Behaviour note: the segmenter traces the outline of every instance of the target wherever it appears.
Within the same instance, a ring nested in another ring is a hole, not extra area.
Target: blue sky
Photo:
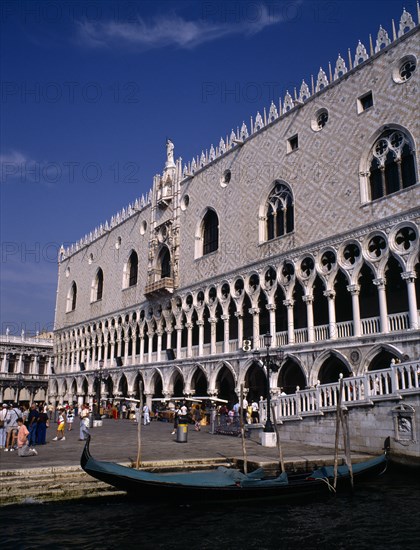
[[[3,1],[0,5],[1,42],[0,137],[1,246],[0,333],[8,326],[12,334],[53,328],[57,271],[57,255],[60,245],[75,242],[136,198],[149,191],[154,174],[161,172],[166,159],[165,138],[170,137],[175,145],[175,155],[187,162],[238,126],[282,96],[317,74],[321,65],[328,74],[328,61],[334,65],[339,53],[347,60],[348,47],[353,54],[359,38],[368,49],[370,32],[375,39],[380,24],[391,34],[393,17],[398,24],[404,5],[417,21],[415,1],[356,1],[259,0],[107,1]]]

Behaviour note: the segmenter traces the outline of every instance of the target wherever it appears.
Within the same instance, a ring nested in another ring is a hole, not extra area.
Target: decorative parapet
[[[152,200],[152,191],[150,191],[145,195],[143,195],[125,208],[118,212],[108,221],[93,230],[75,243],[66,248],[62,245],[59,252],[59,262],[61,262],[67,258],[93,242],[142,210],[151,204]]]
[[[348,71],[366,62],[373,56],[411,30],[416,26],[413,17],[404,8],[400,19],[397,33],[394,21],[392,21],[392,40],[384,28],[380,26],[374,48],[372,37],[369,37],[369,55],[366,47],[358,40],[353,62],[350,47],[348,51],[348,70],[344,59],[339,53],[333,74],[329,63],[329,77],[321,66],[317,75],[316,82],[311,74],[311,88],[303,79],[298,96],[295,88],[293,96],[287,91],[283,100],[279,98],[278,109],[272,100],[268,115],[265,107],[263,113],[257,112],[254,120],[251,115],[249,129],[244,121],[241,127],[221,138],[218,146],[211,145],[209,150],[203,151],[189,162],[184,164],[182,171],[180,166],[181,158],[177,162],[176,166],[173,160],[173,144],[169,139],[167,143],[169,154],[165,169],[177,166],[176,179],[183,181],[193,177],[198,172],[217,159],[228,153],[233,149],[239,147],[248,139],[294,109],[299,108],[315,94],[323,92],[329,85],[345,76]],[[108,221],[98,227],[75,243],[66,248],[61,247],[59,253],[59,262],[60,262],[82,249],[147,206],[152,203],[152,190],[150,192],[119,212]],[[420,21],[420,7],[417,1],[417,25]]]
[[[298,108],[312,96],[324,90],[329,85],[345,76],[348,71],[365,62],[371,57],[408,32],[416,26],[413,17],[404,8],[400,20],[397,34],[394,21],[392,21],[392,40],[384,28],[380,26],[374,48],[372,38],[369,38],[369,55],[365,46],[359,41],[355,50],[354,61],[352,59],[352,54],[349,47],[348,52],[348,67],[340,53],[335,64],[333,73],[329,64],[329,74],[321,67],[315,80],[311,74],[311,89],[303,79],[298,96],[294,90],[294,98],[287,90],[283,102],[280,97],[278,107],[271,101],[268,117],[265,108],[262,116],[258,111],[254,120],[251,116],[249,128],[244,121],[241,127],[221,138],[218,146],[211,145],[210,150],[203,152],[184,165],[182,176],[185,180],[194,176],[194,174],[216,159],[226,154],[234,148],[239,146],[258,132],[293,109]],[[420,8],[417,2],[417,19],[420,23]]]

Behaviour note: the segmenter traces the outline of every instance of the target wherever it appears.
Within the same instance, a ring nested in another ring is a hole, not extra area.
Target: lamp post
[[[23,386],[23,375],[20,371],[17,375],[17,391],[16,400],[18,407],[20,403],[20,393]]]
[[[263,338],[264,340],[264,344],[267,349],[266,358],[265,362],[267,371],[266,375],[267,377],[267,414],[266,421],[264,429],[264,432],[269,433],[274,432],[274,428],[271,419],[271,406],[270,383],[270,361],[269,350],[271,346],[272,339],[272,335],[270,333],[266,333]]]
[[[98,379],[97,392],[96,420],[101,420],[100,409],[101,396],[102,382],[103,370],[104,362],[105,361],[101,360],[99,362],[99,371],[97,381]]]

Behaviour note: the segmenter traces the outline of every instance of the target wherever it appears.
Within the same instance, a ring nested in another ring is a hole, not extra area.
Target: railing
[[[16,343],[30,345],[44,345],[53,346],[53,339],[42,338],[36,337],[23,336],[0,335],[0,343],[4,344],[5,343]]]
[[[405,363],[393,364],[390,368],[367,372],[363,375],[344,379],[342,402],[344,406],[354,406],[370,404],[391,397],[400,398],[406,395],[420,393],[420,360]],[[339,382],[335,383],[318,385],[314,388],[299,390],[294,394],[273,398],[272,402],[275,407],[276,419],[290,419],[313,415],[322,415],[324,411],[335,410],[338,402]],[[266,418],[266,401],[261,401],[260,406],[260,415],[263,422]]]
[[[240,420],[238,416],[232,416],[216,414],[214,418],[214,426],[212,426],[212,433],[223,435],[228,435],[237,436],[241,433],[240,430]]]
[[[402,313],[392,314],[387,316],[389,329],[389,333],[407,330],[409,327],[409,315],[406,311]],[[374,317],[361,319],[361,329],[362,335],[372,335],[380,333],[380,317]],[[337,339],[342,339],[354,337],[354,330],[353,321],[344,321],[335,324]],[[35,338],[28,338],[24,340],[18,337],[0,335],[0,343],[9,342],[15,342],[31,344],[48,344],[52,346],[52,341],[47,339]],[[313,327],[313,330],[315,342],[330,340],[330,329],[329,325],[317,325]],[[274,335],[273,344],[273,348],[282,348],[289,345],[288,335],[287,331],[278,332]],[[294,329],[294,344],[303,344],[308,343],[308,328]],[[199,345],[192,346],[191,357],[195,358],[211,356],[211,344],[207,343],[203,345],[203,350],[201,356],[199,353]],[[242,347],[242,342],[232,338],[229,342],[227,353],[234,353]],[[157,362],[157,352],[153,352],[151,361],[149,363],[148,353],[144,353],[143,364],[151,364]],[[254,349],[264,349],[264,335],[259,335],[255,343]],[[216,354],[221,354],[225,353],[223,340],[215,342]],[[187,348],[183,347],[177,355],[176,359],[185,359],[189,357]],[[161,362],[165,362],[165,350],[161,351]],[[123,366],[128,366],[132,364],[132,356],[129,356],[127,364]],[[139,361],[139,353],[137,357]]]

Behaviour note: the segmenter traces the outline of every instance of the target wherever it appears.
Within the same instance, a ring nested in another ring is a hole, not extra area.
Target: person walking
[[[4,403],[1,408],[0,411],[0,449],[4,449],[6,442],[6,428],[5,421],[7,414],[7,404]]]
[[[59,440],[63,441],[66,439],[64,434],[65,432],[65,427],[66,423],[65,418],[65,413],[63,408],[59,409],[58,420],[57,434],[55,438],[53,438],[53,442]]]
[[[90,435],[89,430],[89,422],[90,424],[89,415],[89,409],[88,405],[84,404],[81,409],[80,416],[80,425],[79,440],[83,441],[87,439]]]
[[[72,431],[72,428],[74,420],[74,410],[72,406],[71,405],[67,412],[67,419],[68,431]]]
[[[143,421],[144,425],[146,425],[150,424],[150,412],[149,408],[147,404],[145,404],[143,408]]]
[[[200,431],[201,427],[201,422],[202,416],[200,408],[198,404],[197,404],[194,409],[193,412],[193,418],[195,425],[194,429],[196,430],[194,431]]]

